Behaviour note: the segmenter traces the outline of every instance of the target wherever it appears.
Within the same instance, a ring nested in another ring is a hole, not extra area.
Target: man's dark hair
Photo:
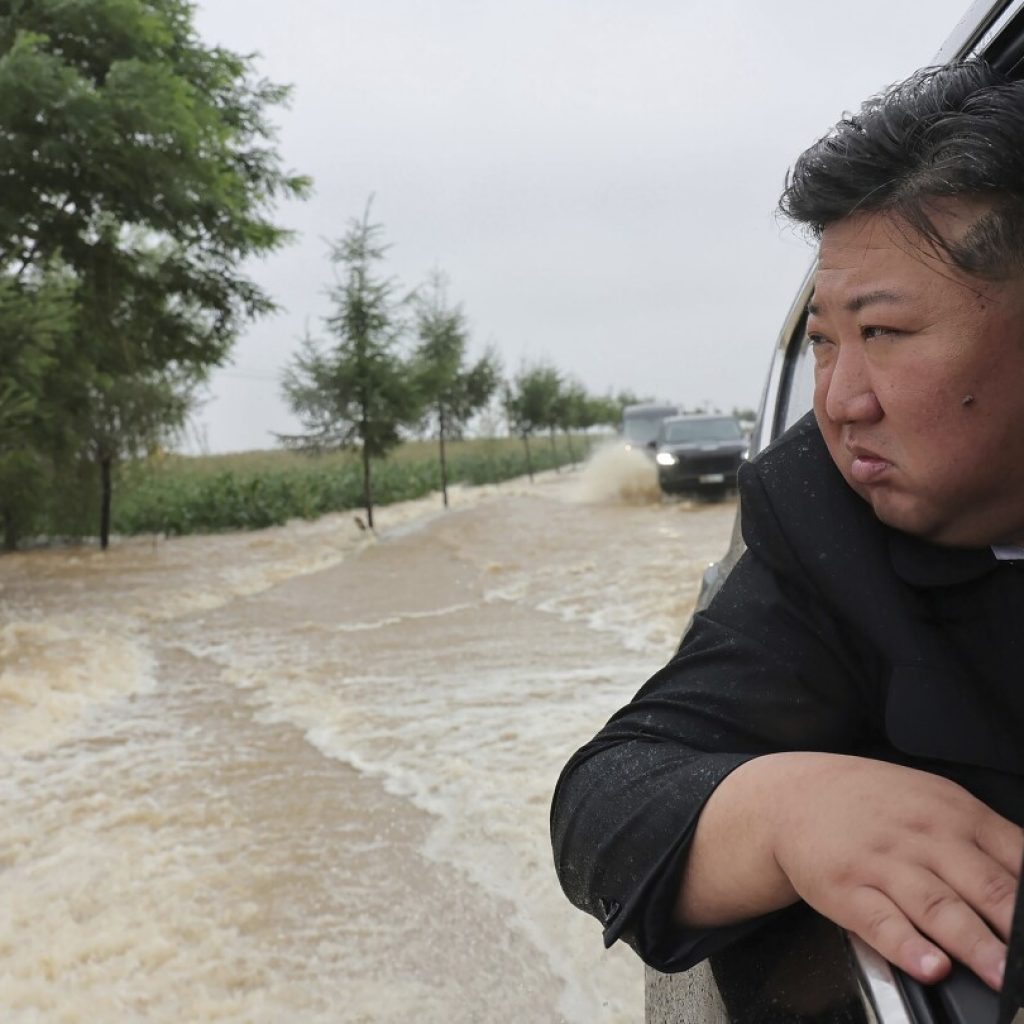
[[[859,113],[847,116],[799,157],[787,180],[779,206],[785,215],[809,227],[817,237],[831,224],[857,212],[888,213],[911,227],[961,270],[980,277],[998,279],[1024,268],[1024,82],[1010,81],[983,61],[973,60],[922,70],[865,102]],[[942,238],[928,210],[933,199],[959,197],[982,200],[989,208],[956,243]]]

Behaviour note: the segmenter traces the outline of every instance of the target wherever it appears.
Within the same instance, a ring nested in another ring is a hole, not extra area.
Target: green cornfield
[[[357,453],[312,455],[279,450],[212,456],[161,455],[121,466],[114,492],[112,529],[119,534],[159,533],[169,535],[263,528],[297,518],[313,518],[328,513],[362,506],[362,469]],[[440,490],[440,468],[436,442],[414,441],[404,444],[388,458],[373,464],[374,503],[382,505],[415,498]],[[527,474],[526,459],[521,440],[508,438],[456,441],[448,444],[448,483],[479,484],[498,482]],[[545,436],[531,442],[531,456],[535,472],[571,464],[587,450],[587,437],[572,438],[572,452],[564,437],[554,447]]]

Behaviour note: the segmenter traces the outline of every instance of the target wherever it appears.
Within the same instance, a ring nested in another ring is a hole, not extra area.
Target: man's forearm
[[[714,927],[756,917],[797,902],[798,896],[774,857],[773,818],[772,807],[780,787],[786,787],[787,761],[803,755],[775,754],[757,758],[738,767],[720,783],[701,812],[684,871],[676,909],[677,923],[689,927]]]

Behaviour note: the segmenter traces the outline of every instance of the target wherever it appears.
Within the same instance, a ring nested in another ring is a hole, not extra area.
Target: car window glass
[[[741,427],[736,419],[728,418],[666,422],[664,426],[664,440],[668,443],[678,443],[710,441],[741,440],[743,436]]]
[[[639,444],[645,444],[657,438],[661,421],[660,417],[655,416],[649,418],[637,417],[626,419],[624,423],[623,434],[626,440]]]
[[[780,433],[791,426],[811,409],[813,400],[814,379],[813,375],[814,361],[806,336],[801,328],[799,339],[794,339],[792,347],[795,351],[789,369],[788,385],[784,397],[785,404],[780,417],[781,426]]]

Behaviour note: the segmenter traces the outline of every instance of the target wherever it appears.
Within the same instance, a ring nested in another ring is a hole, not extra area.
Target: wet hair
[[[922,70],[865,102],[858,113],[845,116],[832,130],[800,156],[788,176],[778,207],[787,217],[808,227],[816,238],[832,223],[859,212],[885,213],[917,232],[936,252],[964,272],[983,278],[1002,279],[1024,269],[1024,82],[1008,80],[984,61],[971,60]],[[987,209],[958,241],[943,239],[929,212],[935,199],[957,197],[980,201]]]

